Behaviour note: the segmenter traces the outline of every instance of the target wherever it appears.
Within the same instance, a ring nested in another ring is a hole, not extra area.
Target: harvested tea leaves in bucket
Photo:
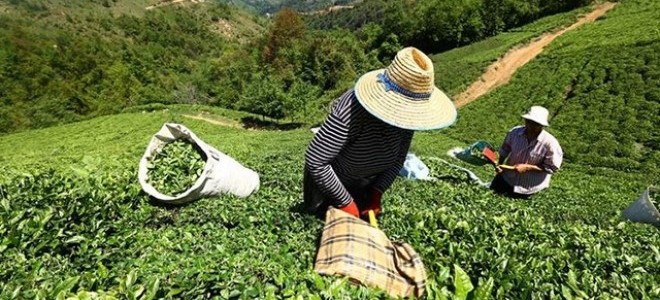
[[[164,194],[174,196],[184,192],[191,187],[202,174],[205,164],[205,158],[196,150],[192,144],[182,140],[178,140],[164,146],[158,154],[154,155],[153,159],[148,166],[148,181],[155,189]]]
[[[254,171],[244,166],[236,160],[203,141],[184,125],[173,123],[165,123],[157,133],[153,135],[139,163],[138,179],[143,190],[156,201],[175,205],[184,204],[205,197],[209,197],[224,194],[230,194],[243,198],[248,197],[259,189],[260,181],[259,175]]]

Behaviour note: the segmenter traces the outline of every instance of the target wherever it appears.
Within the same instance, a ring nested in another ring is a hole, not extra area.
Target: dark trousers
[[[303,196],[305,208],[309,212],[320,216],[324,215],[327,209],[330,205],[335,206],[339,204],[333,199],[329,199],[323,194],[307,169],[305,169],[303,177]],[[355,184],[345,185],[346,188],[360,210],[361,209],[366,206],[369,199],[373,180],[373,177],[364,180]]]
[[[506,182],[501,174],[497,174],[491,183],[490,187],[495,193],[507,196],[508,197],[518,199],[530,199],[532,195],[530,194],[520,194],[514,192],[514,187]]]

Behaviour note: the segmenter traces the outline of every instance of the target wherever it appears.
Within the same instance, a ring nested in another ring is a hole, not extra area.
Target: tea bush
[[[309,299],[385,299],[383,291],[351,285],[345,278],[321,277],[312,271],[323,221],[301,212],[303,154],[311,135],[307,130],[279,131],[251,131],[222,127],[168,113],[114,115],[73,124],[5,136],[0,139],[0,299],[102,298],[135,299],[175,298],[198,299],[269,299],[286,298]],[[469,182],[464,174],[426,159],[437,182],[422,182],[399,179],[385,195],[380,227],[391,239],[407,241],[420,253],[428,273],[427,299],[444,299],[463,295],[473,299],[600,298],[654,299],[660,297],[660,258],[658,229],[621,220],[620,213],[653,180],[643,175],[604,170],[588,170],[570,163],[554,177],[553,186],[529,201],[511,201]],[[229,196],[202,199],[183,206],[165,207],[153,202],[141,191],[137,178],[137,164],[149,140],[164,122],[181,121],[202,139],[260,174],[262,184],[259,192],[245,199]],[[412,150],[424,158],[443,157],[448,149],[467,145],[437,133],[416,134]],[[493,167],[470,167],[483,178],[492,179]]]

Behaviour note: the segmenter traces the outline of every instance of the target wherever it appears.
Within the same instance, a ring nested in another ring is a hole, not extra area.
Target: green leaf
[[[92,299],[90,293],[86,291],[82,291],[77,294],[76,294],[75,298],[69,298],[66,300],[73,300],[71,299],[81,300],[85,300]]]
[[[314,274],[312,279],[314,283],[316,289],[320,290],[324,290],[325,288],[325,284],[323,279],[320,275],[316,274]]]
[[[143,298],[143,300],[150,300],[155,298],[158,291],[159,290],[160,280],[159,278],[156,278],[149,286],[147,290],[147,292]]]
[[[99,262],[98,264],[97,273],[99,277],[99,278],[103,278],[103,279],[107,278],[109,274],[108,270],[103,264]]]
[[[133,289],[133,284],[135,283],[136,277],[136,272],[137,271],[133,270],[129,272],[121,283],[119,288],[120,292],[124,293],[127,297],[131,299],[135,298],[134,292]]]
[[[8,200],[3,198],[0,202],[0,206],[6,211],[10,211],[9,201]],[[1,192],[1,188],[0,190]]]
[[[18,296],[21,290],[22,286],[17,286],[19,287],[16,287],[12,293],[11,299],[16,299]]]
[[[175,288],[170,290],[169,291],[166,297],[166,298],[170,298],[170,297],[178,295],[186,289],[180,288]]]
[[[442,266],[439,266],[440,270],[438,272],[436,276],[436,280],[439,284],[444,282],[451,277],[450,270],[450,268]]]
[[[473,285],[467,273],[458,265],[454,264],[454,289],[455,287],[454,299],[459,300],[465,300],[467,297],[469,292],[473,290]]]
[[[654,254],[655,258],[655,262],[660,263],[660,250],[654,245],[650,245],[650,247],[652,251]]]
[[[572,300],[574,299],[571,292],[570,288],[562,284],[561,291],[562,289],[562,296],[567,300]]]
[[[576,275],[573,271],[574,270],[569,270],[568,275],[568,285],[572,290],[575,294],[576,293],[579,297],[588,298],[588,295],[583,291],[579,288]]]
[[[79,235],[68,239],[68,240],[65,241],[66,244],[77,244],[87,239],[82,236],[79,236]]]
[[[229,295],[228,298],[236,298],[240,296],[241,296],[241,291],[237,290],[232,290]]]
[[[70,168],[77,176],[84,177],[88,177],[90,176],[90,172],[87,170],[86,169],[74,166],[71,166]]]
[[[144,292],[145,291],[145,287],[142,285],[136,285],[132,291],[135,298],[140,297]]]
[[[494,280],[491,276],[485,283],[480,277],[479,281],[479,285],[475,291],[473,299],[478,300],[484,300],[491,299],[492,297],[492,290],[494,286]]]
[[[80,278],[80,276],[76,276],[67,279],[59,283],[53,290],[52,295],[55,295],[55,298],[59,300],[60,299],[64,299],[67,293],[71,291]]]
[[[578,290],[577,285],[577,281],[575,273],[574,274],[573,270],[569,270],[568,275],[568,286],[572,288],[574,291],[577,290]]]

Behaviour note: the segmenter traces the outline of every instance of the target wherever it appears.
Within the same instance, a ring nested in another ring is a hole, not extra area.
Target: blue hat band
[[[384,72],[377,75],[378,81],[383,84],[386,92],[393,91],[405,96],[411,98],[419,100],[426,100],[431,97],[431,93],[418,93],[410,91],[400,86],[396,83],[391,80],[388,75]]]

